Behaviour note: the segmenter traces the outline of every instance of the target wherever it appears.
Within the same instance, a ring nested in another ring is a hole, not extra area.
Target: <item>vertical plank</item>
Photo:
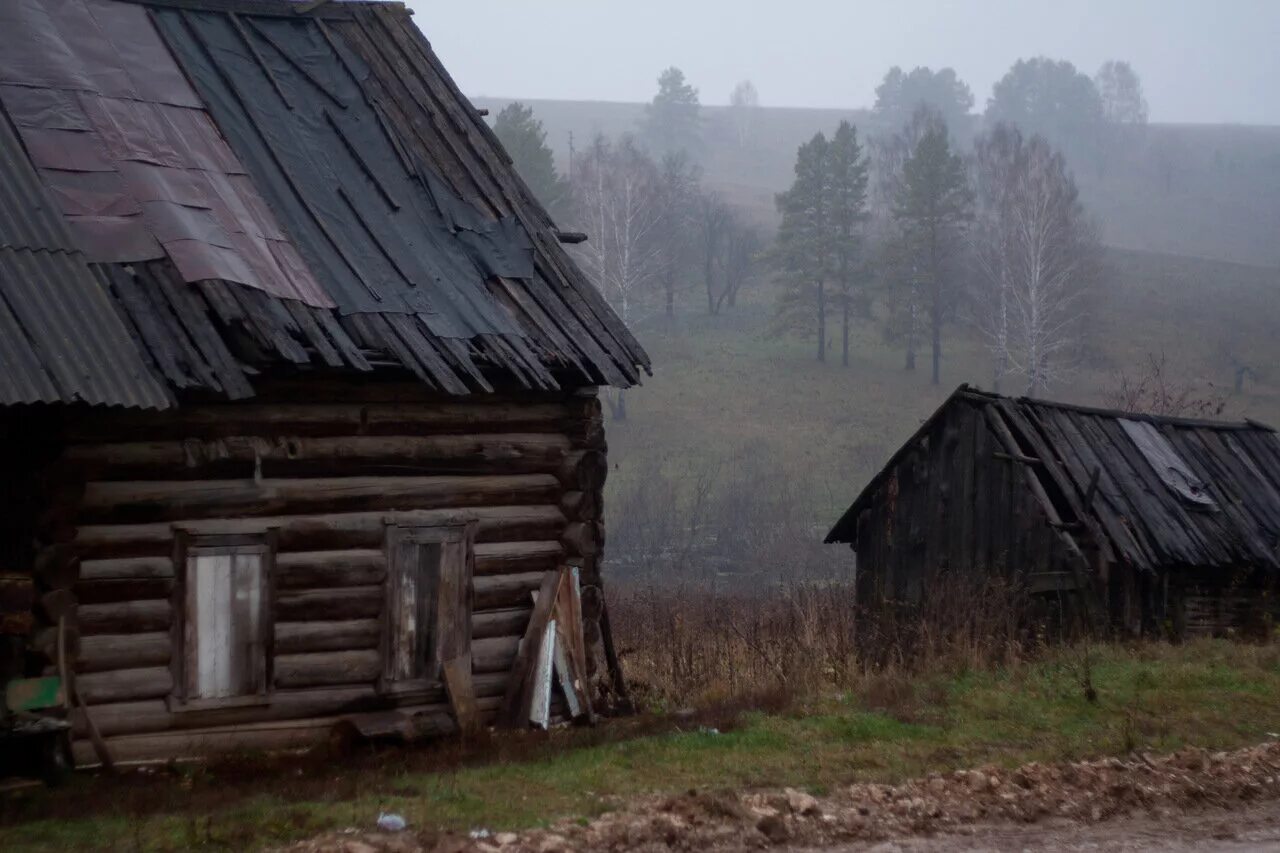
[[[560,569],[546,572],[534,602],[533,610],[509,677],[499,717],[506,724],[513,727],[526,725],[528,721],[523,715],[530,705],[533,689],[533,677],[545,635],[545,628],[550,618],[565,572]]]
[[[563,630],[557,632],[557,640],[554,644],[553,667],[560,687],[568,706],[571,719],[578,719],[584,715],[584,710],[579,697],[579,672],[570,661],[570,656],[566,654]]]
[[[529,719],[532,724],[543,729],[549,728],[550,719],[550,704],[552,689],[553,662],[556,654],[556,619],[550,619],[545,628],[533,676],[533,691]]]

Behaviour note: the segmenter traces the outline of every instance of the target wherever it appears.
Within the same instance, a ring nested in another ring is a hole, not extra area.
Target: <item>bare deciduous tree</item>
[[[755,85],[749,80],[743,80],[736,85],[730,96],[730,113],[737,143],[740,148],[748,147],[752,136],[759,105],[759,96]]]
[[[658,170],[652,160],[627,136],[615,144],[598,135],[590,147],[574,166],[573,195],[578,218],[589,239],[578,248],[577,256],[588,274],[625,322],[633,320],[633,311],[644,292],[652,286],[661,271],[663,244],[659,237],[663,219]],[[616,419],[625,419],[625,397],[619,392],[611,402]]]
[[[659,167],[658,180],[658,200],[661,210],[661,217],[655,235],[659,248],[657,262],[659,266],[659,277],[664,299],[664,314],[669,322],[674,318],[677,286],[680,274],[690,260],[695,248],[694,232],[700,191],[700,172],[685,152],[665,155]]]
[[[1157,415],[1214,418],[1220,416],[1226,408],[1226,396],[1210,383],[1204,389],[1189,381],[1172,377],[1165,353],[1158,355],[1148,353],[1144,363],[1134,372],[1119,372],[1104,396],[1107,404],[1122,411]]]
[[[1089,292],[1098,275],[1100,253],[1095,229],[1085,218],[1073,177],[1068,173],[1063,156],[1038,135],[1025,142],[1017,131],[1003,126],[979,143],[977,160],[983,210],[973,252],[983,276],[975,315],[994,355],[996,383],[1008,372],[1024,375],[1026,394],[1038,394],[1071,369],[1084,323]]]
[[[718,314],[724,300],[722,287],[719,282],[724,246],[731,228],[733,215],[729,205],[716,193],[704,193],[697,201],[695,226],[699,260],[702,268],[708,313],[713,315]]]
[[[739,293],[755,276],[763,247],[763,240],[757,228],[742,221],[738,215],[731,214],[729,228],[723,245],[722,256],[723,288],[718,300],[727,301],[729,307],[734,307]]]

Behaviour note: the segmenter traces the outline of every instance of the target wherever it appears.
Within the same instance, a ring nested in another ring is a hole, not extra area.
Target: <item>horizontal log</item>
[[[564,525],[564,517],[557,506],[496,506],[456,510],[360,513],[196,520],[161,523],[120,525],[86,525],[79,528],[76,541],[85,555],[95,558],[135,556],[163,556],[171,553],[175,528],[196,535],[252,535],[275,529],[278,552],[382,548],[386,524],[410,526],[437,526],[466,523],[469,518],[477,521],[477,541],[482,543],[523,539],[558,539]]]
[[[168,599],[172,594],[174,582],[172,578],[144,578],[134,579],[87,580],[77,583],[74,589],[76,597],[81,604],[97,604],[141,600]]]
[[[267,729],[259,724],[213,729],[181,730],[106,738],[106,745],[115,763],[210,757],[246,752],[266,752],[299,749],[324,742],[332,729],[333,721],[322,719],[283,723]],[[91,743],[83,740],[73,741],[73,755],[77,766],[95,766],[99,759]]]
[[[539,588],[546,573],[541,571],[521,574],[474,578],[474,609],[479,610],[526,606],[531,603],[531,593]]]
[[[477,577],[494,575],[511,574],[553,569],[558,565],[563,555],[563,546],[557,541],[527,541],[523,542],[503,542],[479,544],[474,547],[475,565],[474,573]]]
[[[278,555],[275,565],[276,572],[275,579],[276,587],[281,590],[327,588],[381,584],[385,577],[385,553],[375,548],[344,551],[298,552]]]
[[[376,618],[381,612],[386,594],[382,585],[358,587],[299,591],[295,590],[277,592],[276,598],[276,620],[280,622],[308,622]]]
[[[307,622],[277,622],[275,626],[275,654],[312,653],[326,651],[365,650],[378,648],[381,629],[378,619],[354,619],[339,621]]]
[[[328,739],[341,716],[325,716],[269,722],[256,722],[188,729],[173,729],[151,733],[107,736],[106,744],[116,762],[150,761],[175,758],[206,757],[252,751],[272,751],[296,749],[321,744]],[[415,720],[423,736],[442,737],[456,733],[456,726],[446,705],[414,707]],[[84,739],[73,742],[73,754],[78,766],[93,766],[98,760],[91,743]],[[494,698],[477,701],[481,724],[488,725],[494,721],[500,699]]]
[[[173,640],[169,632],[150,632],[137,634],[107,635],[96,635],[83,638],[79,654],[76,660],[76,671],[80,673],[92,673],[123,669],[135,669],[169,665]]]
[[[521,637],[517,635],[502,637],[489,638],[472,641],[472,661],[473,671],[477,673],[508,673],[515,661]]]
[[[512,635],[523,635],[532,612],[532,608],[523,608],[519,609],[500,610],[483,613],[474,613],[472,620],[472,629],[473,641],[475,640]]]
[[[80,564],[79,581],[170,578],[174,576],[173,560],[171,556],[135,557],[109,559],[83,560]]]
[[[558,403],[495,402],[370,403],[372,404],[250,403],[181,406],[164,412],[94,412],[67,424],[67,440],[86,443],[115,440],[136,441],[141,435],[151,440],[270,435],[325,436],[364,435],[405,435],[469,433],[554,432],[572,415],[570,408]]]
[[[91,705],[109,702],[132,701],[168,696],[172,691],[173,683],[169,666],[114,670],[76,676],[76,689],[85,702]]]
[[[558,499],[559,485],[554,476],[545,474],[503,476],[379,477],[375,476],[298,479],[94,482],[87,483],[80,514],[84,524],[139,523],[169,520],[268,515],[283,513],[326,513],[436,509],[500,505],[508,506],[551,503]]]
[[[302,436],[230,436],[225,438],[122,442],[70,446],[64,456],[67,463],[76,466],[88,480],[179,480],[222,477],[253,478],[255,471],[266,478],[358,474],[400,475],[411,474],[499,474],[556,473],[570,449],[568,436],[557,433],[501,433],[488,435],[413,435],[312,437]]]
[[[351,685],[374,682],[378,678],[381,667],[381,655],[375,650],[332,652],[305,654],[276,655],[274,662],[275,684],[282,688],[296,688],[333,685]]]
[[[268,694],[265,704],[171,711],[164,699],[95,705],[92,709],[93,720],[104,736],[278,721],[386,709],[409,703],[442,704],[448,701],[443,688],[407,700],[391,695],[380,694],[375,686],[368,684],[359,686],[294,689],[278,689]],[[476,674],[473,682],[477,697],[486,705],[500,699],[507,680],[506,673]],[[77,737],[87,736],[82,715],[75,711],[70,717]]]
[[[79,629],[82,635],[149,632],[166,630],[171,626],[171,604],[165,600],[135,601],[106,604],[85,605],[78,607],[77,614]]]

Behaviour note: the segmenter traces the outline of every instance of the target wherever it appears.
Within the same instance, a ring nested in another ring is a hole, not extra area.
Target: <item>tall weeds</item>
[[[1026,596],[1001,581],[943,575],[930,584],[920,603],[913,605],[886,603],[873,612],[858,611],[851,582],[796,582],[721,592],[708,584],[612,584],[609,605],[616,644],[629,682],[640,701],[668,707],[729,703],[748,704],[802,697],[824,689],[846,690],[860,687],[868,677],[984,667],[1017,661],[1040,644],[1044,631],[1025,606]]]

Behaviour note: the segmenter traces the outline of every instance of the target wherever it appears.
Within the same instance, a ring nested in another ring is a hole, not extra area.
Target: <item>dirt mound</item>
[[[385,851],[467,851],[471,853],[559,853],[565,851],[734,850],[759,849],[777,845],[811,845],[855,841],[874,841],[960,829],[981,822],[1031,823],[1051,818],[1091,823],[1140,810],[1161,814],[1197,807],[1229,807],[1257,800],[1280,798],[1280,742],[1231,752],[1211,752],[1191,748],[1163,757],[1139,755],[1064,764],[1029,764],[1012,771],[991,766],[934,775],[899,785],[855,784],[818,798],[796,790],[725,793],[689,792],[680,796],[643,798],[588,823],[566,821],[546,830],[488,835],[482,838],[342,833],[328,835],[288,848],[299,853],[381,853]]]

